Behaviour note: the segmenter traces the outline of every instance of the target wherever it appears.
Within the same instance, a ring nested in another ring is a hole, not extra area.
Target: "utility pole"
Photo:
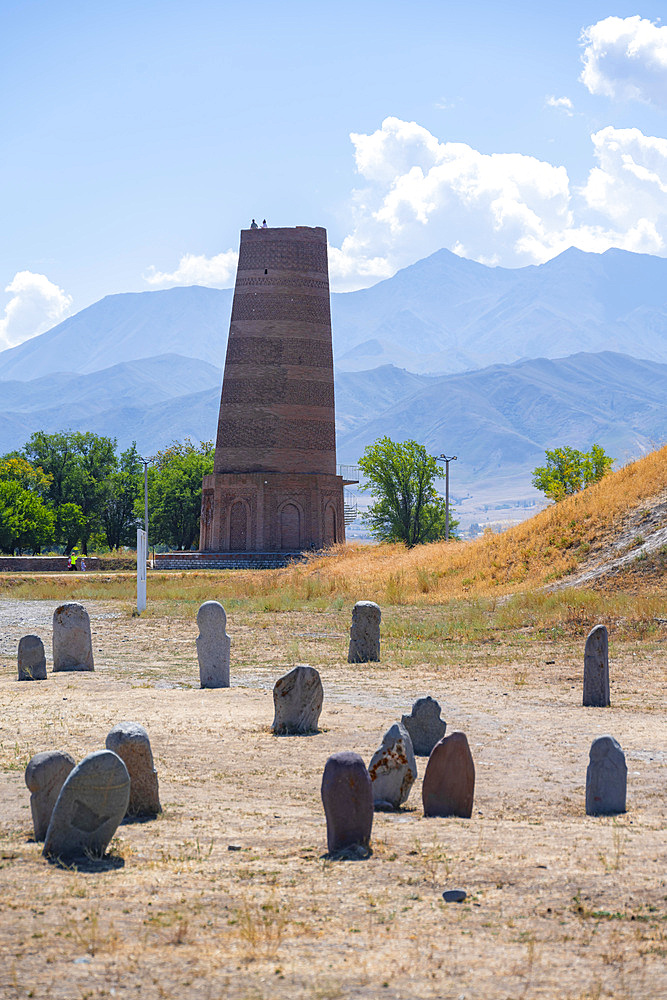
[[[443,461],[445,464],[445,469],[446,473],[445,477],[446,481],[446,487],[445,496],[446,506],[445,537],[445,541],[449,540],[449,462],[457,460],[457,456],[447,456],[443,454],[437,457],[436,461]]]

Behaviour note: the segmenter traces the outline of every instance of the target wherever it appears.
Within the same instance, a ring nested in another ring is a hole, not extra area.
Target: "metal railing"
[[[361,477],[359,466],[353,465],[338,464],[337,467],[337,474],[346,480],[353,482],[359,482]]]

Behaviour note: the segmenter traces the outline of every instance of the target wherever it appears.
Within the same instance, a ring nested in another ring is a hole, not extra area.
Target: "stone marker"
[[[466,899],[467,893],[461,889],[452,889],[446,890],[442,893],[443,900],[446,902],[452,902],[461,903]]]
[[[627,767],[623,750],[617,741],[611,735],[602,735],[593,740],[590,751],[590,759],[586,776],[586,814],[591,815],[609,815],[626,812]]]
[[[358,601],[352,609],[352,622],[350,630],[350,641],[348,655],[348,662],[353,663],[380,661],[380,632],[381,610],[376,603],[368,601]]]
[[[27,635],[20,638],[18,649],[18,681],[33,680],[47,680],[45,650],[41,638],[35,635]]]
[[[591,631],[586,639],[584,661],[583,706],[606,707],[610,705],[609,673],[608,658],[608,633],[605,625],[597,625]]]
[[[454,732],[444,737],[434,748],[430,756],[424,777],[422,789],[422,797],[425,816],[437,816],[442,817],[455,816],[469,818],[472,814],[475,778],[474,764],[466,736],[463,732]]]
[[[368,769],[371,780],[375,809],[397,809],[407,800],[411,788],[417,776],[417,767],[410,737],[406,729],[399,723],[395,723],[385,734],[382,740],[382,744],[372,757]]]
[[[373,797],[371,780],[362,758],[354,752],[339,752],[330,756],[325,765],[322,782],[321,793],[326,818],[328,850],[330,854],[355,846],[369,847],[373,818]]]
[[[31,793],[30,801],[33,823],[35,841],[44,841],[53,810],[64,781],[75,766],[75,759],[67,752],[54,750],[37,753],[30,759],[25,772],[25,782]]]
[[[199,635],[196,641],[200,675],[200,683],[202,688],[230,687],[230,653],[231,639],[226,632],[226,614],[221,604],[216,601],[206,601],[200,607],[197,614],[197,624],[199,628]]]
[[[118,755],[108,750],[101,750],[88,755],[70,773],[63,785],[53,810],[47,832],[43,852],[45,857],[66,861],[82,856],[102,857],[118,826],[125,815],[130,795],[130,777],[125,765]]]
[[[438,702],[432,697],[428,696],[419,699],[413,703],[411,715],[403,715],[401,721],[410,736],[415,754],[422,756],[429,756],[436,744],[444,737],[446,730],[446,723],[441,717],[441,708]]]
[[[317,732],[319,719],[323,702],[323,688],[318,670],[307,665],[298,665],[277,681],[273,689],[273,697],[275,710],[272,728],[275,735],[304,734]]]
[[[94,667],[90,623],[88,614],[84,607],[75,603],[66,603],[56,608],[53,617],[53,671],[93,671]]]
[[[130,776],[130,796],[126,814],[130,817],[154,817],[162,811],[159,799],[157,773],[155,769],[148,734],[145,728],[136,722],[120,722],[110,731],[106,739],[106,748],[115,753],[122,759]]]

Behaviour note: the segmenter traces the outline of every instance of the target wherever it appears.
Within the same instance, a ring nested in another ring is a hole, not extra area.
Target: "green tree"
[[[177,549],[189,549],[198,542],[199,534],[203,476],[213,471],[214,448],[212,440],[196,445],[187,437],[184,442],[174,442],[170,447],[154,456],[148,474],[149,516],[149,536],[153,542],[164,544]],[[139,500],[135,508],[138,517],[143,517],[143,506]]]
[[[16,451],[0,458],[0,550],[9,553],[26,550],[37,552],[47,543],[54,539],[54,515],[46,499],[52,480],[40,467],[35,467]]]
[[[367,487],[376,501],[362,517],[374,536],[381,541],[403,542],[409,547],[422,543],[445,537],[445,501],[436,491],[434,483],[441,473],[434,457],[428,454],[425,447],[412,440],[397,443],[384,436],[366,448],[358,464],[367,482]],[[450,506],[450,535],[459,522],[453,519]]]
[[[51,478],[48,497],[55,512],[59,541],[63,543],[68,554],[77,542],[81,543],[86,554],[91,533],[102,528],[102,512],[109,490],[109,478],[117,466],[116,441],[90,432],[77,432],[67,431],[50,434],[40,431],[33,434],[23,451],[33,465],[39,465]],[[65,505],[69,505],[61,516],[59,509]],[[74,529],[78,521],[79,529],[75,538]],[[78,515],[74,508],[80,509]]]
[[[69,555],[81,537],[85,524],[85,517],[79,505],[74,503],[67,502],[59,505],[55,512],[55,536],[65,548],[65,552]]]
[[[108,476],[106,496],[101,514],[101,520],[108,545],[111,550],[117,549],[122,545],[134,545],[136,541],[136,529],[139,519],[135,510],[138,501],[143,494],[142,462],[136,448],[136,441],[130,448],[121,453],[117,469]]]
[[[610,470],[614,460],[605,453],[601,446],[594,444],[589,452],[583,452],[568,446],[545,451],[546,465],[533,469],[533,485],[551,499],[557,502],[602,479]]]

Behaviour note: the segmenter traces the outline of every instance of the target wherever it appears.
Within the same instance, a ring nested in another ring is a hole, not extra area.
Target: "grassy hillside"
[[[502,534],[488,533],[473,541],[436,543],[407,550],[399,545],[366,546],[349,545],[281,570],[156,572],[149,574],[149,614],[163,612],[168,604],[172,614],[191,614],[194,604],[214,597],[230,608],[242,606],[259,610],[289,611],[303,606],[316,610],[339,609],[360,599],[375,600],[383,606],[450,604],[452,616],[465,604],[469,618],[471,603],[506,616],[531,602],[549,618],[547,605],[553,605],[552,616],[581,615],[568,609],[586,606],[599,617],[605,608],[623,616],[623,588],[642,600],[633,603],[632,619],[647,622],[663,616],[667,574],[667,544],[661,539],[667,532],[667,446],[607,476],[602,482],[540,513]],[[80,600],[103,599],[134,601],[135,575],[94,573],[82,575],[0,576],[0,592],[5,596]],[[594,583],[601,596],[594,598],[589,590],[573,597],[572,588],[582,571],[621,553],[630,556],[620,575],[599,577]],[[565,598],[548,592],[568,588]]]
[[[292,586],[297,589],[320,577],[334,593],[364,593],[366,598],[401,603],[439,603],[448,599],[474,595],[504,594],[564,580],[595,557],[612,550],[614,541],[631,517],[643,512],[649,521],[652,506],[667,487],[667,446],[605,477],[601,482],[551,507],[502,534],[486,534],[474,541],[450,543],[440,542],[407,550],[401,546],[349,547],[332,557],[319,559],[287,571]],[[642,535],[628,543],[640,548]],[[655,557],[645,559],[654,566]]]

